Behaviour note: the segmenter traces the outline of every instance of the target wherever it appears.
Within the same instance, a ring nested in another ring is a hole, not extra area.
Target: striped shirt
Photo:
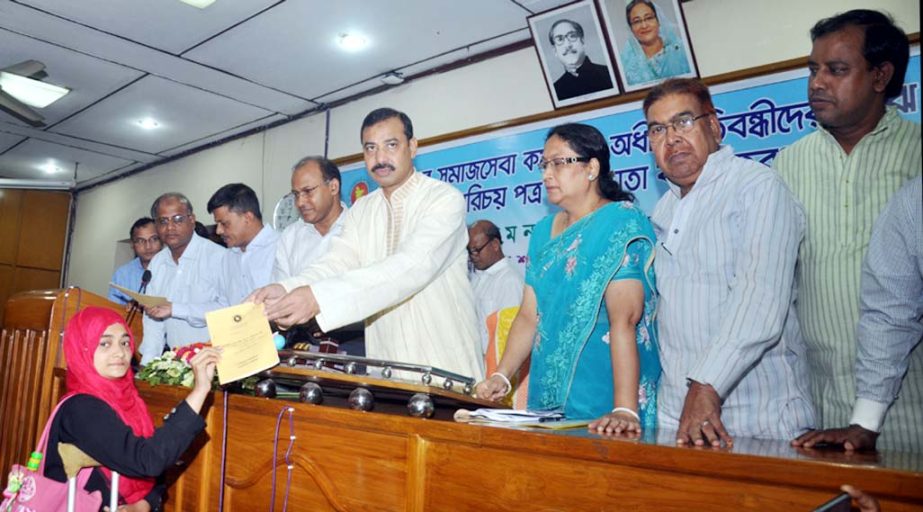
[[[806,236],[799,255],[797,312],[807,346],[812,378],[812,390],[821,428],[834,428],[848,424],[855,399],[856,328],[859,317],[859,291],[861,266],[875,220],[893,193],[910,178],[921,174],[921,126],[901,118],[895,107],[889,106],[875,129],[860,140],[848,156],[829,132],[821,128],[780,152],[773,164],[805,209],[807,224]]]
[[[856,361],[857,400],[850,424],[858,424],[870,430],[883,432],[878,442],[880,447],[923,454],[923,429],[918,425],[923,416],[923,336],[923,178],[917,177],[895,194],[875,224],[862,270],[861,287],[861,313],[858,328],[858,357]]]
[[[658,310],[661,360],[663,371],[658,399],[658,421],[660,428],[676,430],[690,380],[712,385],[723,399],[721,419],[732,436],[789,439],[814,426],[804,346],[794,311],[794,275],[798,249],[804,233],[804,213],[776,173],[761,164],[734,156],[729,145],[710,155],[692,190],[680,200],[679,189],[673,183],[656,205],[653,220],[658,239],[655,267],[661,297]]]

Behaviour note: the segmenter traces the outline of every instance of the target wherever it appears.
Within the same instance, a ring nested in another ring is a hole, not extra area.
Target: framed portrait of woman
[[[609,58],[599,17],[593,0],[582,0],[528,17],[530,30],[548,88],[555,108],[567,106],[619,94],[618,84],[613,66]]]
[[[698,72],[681,8],[677,0],[600,0],[600,5],[610,43],[617,63],[618,73],[623,89],[627,92],[651,87],[666,79],[676,77],[698,77]]]

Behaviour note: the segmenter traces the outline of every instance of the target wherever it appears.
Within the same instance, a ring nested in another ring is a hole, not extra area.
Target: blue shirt
[[[116,269],[111,279],[111,282],[128,289],[135,291],[139,290],[144,269],[141,264],[139,256]],[[115,287],[109,287],[108,299],[119,304],[126,304],[132,299],[114,288]]]

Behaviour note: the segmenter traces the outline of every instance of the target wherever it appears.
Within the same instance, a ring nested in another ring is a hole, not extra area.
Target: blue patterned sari
[[[609,203],[582,218],[556,237],[550,238],[554,215],[544,218],[535,227],[531,235],[526,282],[534,289],[537,299],[538,322],[531,357],[528,409],[562,409],[568,419],[587,419],[602,416],[613,408],[613,373],[609,340],[609,321],[603,294],[611,280],[636,279],[642,283],[645,297],[644,310],[636,330],[640,366],[639,413],[643,429],[656,427],[656,391],[661,369],[658,354],[655,320],[656,300],[653,260],[655,235],[647,216],[630,202]]]

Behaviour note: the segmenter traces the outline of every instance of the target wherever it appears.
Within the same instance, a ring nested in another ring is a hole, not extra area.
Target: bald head
[[[485,270],[504,258],[501,243],[501,237],[499,229],[496,225],[489,221],[485,220],[481,220],[472,224],[469,228],[469,239],[467,249],[469,254],[469,258],[473,265],[478,270]]]

